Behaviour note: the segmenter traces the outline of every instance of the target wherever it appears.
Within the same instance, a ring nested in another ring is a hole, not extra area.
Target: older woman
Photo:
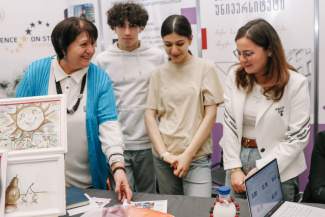
[[[57,55],[38,60],[31,64],[19,85],[16,92],[15,97],[39,96],[43,95],[66,94],[67,98],[67,106],[68,152],[65,157],[66,177],[66,187],[75,186],[82,188],[87,188],[106,189],[107,175],[106,156],[109,161],[116,183],[116,191],[119,195],[119,199],[123,201],[125,197],[129,202],[132,195],[125,173],[123,153],[124,147],[123,137],[120,125],[117,119],[117,114],[114,95],[110,80],[106,72],[102,70],[90,62],[95,52],[95,44],[98,34],[95,25],[87,20],[73,17],[64,20],[57,24],[53,31],[51,36],[53,45]]]

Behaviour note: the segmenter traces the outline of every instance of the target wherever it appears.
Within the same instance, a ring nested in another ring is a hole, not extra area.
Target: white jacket
[[[116,100],[116,104],[118,112],[118,120],[121,124],[125,142],[126,150],[141,150],[151,148],[151,142],[148,135],[144,121],[144,115],[150,77],[151,73],[156,67],[164,62],[164,55],[162,50],[148,46],[147,44],[141,42],[139,47],[131,52],[120,50],[117,46],[117,42],[106,50],[96,56],[95,64],[106,71],[111,80]]]
[[[256,134],[256,140],[261,159],[256,161],[256,166],[259,169],[276,157],[278,161],[280,174],[282,182],[286,181],[301,174],[307,167],[303,150],[308,143],[310,131],[310,97],[307,79],[302,75],[290,70],[290,79],[285,89],[284,94],[280,101],[276,102],[263,98],[257,114],[255,126]],[[232,67],[229,72],[228,79],[224,96],[225,100],[225,108],[223,130],[223,137],[220,144],[223,148],[224,166],[225,169],[230,169],[242,166],[240,158],[243,118],[243,112],[246,94],[242,89],[238,89],[235,82],[235,71],[236,67]]]

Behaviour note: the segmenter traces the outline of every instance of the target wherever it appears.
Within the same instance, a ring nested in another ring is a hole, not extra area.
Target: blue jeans
[[[124,154],[126,174],[131,190],[137,192],[156,193],[156,179],[154,166],[152,150],[150,149],[143,150],[130,150],[124,151]],[[108,167],[108,174],[110,182],[111,188],[113,190],[115,190],[115,183],[113,175],[111,171],[110,167]]]
[[[185,177],[181,178],[174,175],[174,169],[167,163],[163,161],[158,157],[154,156],[154,160],[156,173],[158,182],[159,192],[160,194],[181,195],[201,197],[211,197],[212,186],[211,173],[211,164],[210,157],[206,156],[196,161],[192,161],[189,169]]]
[[[262,159],[257,148],[249,148],[242,146],[241,145],[241,150],[240,157],[242,164],[242,171],[243,171],[245,175],[252,169],[256,167],[256,160]],[[286,201],[295,201],[295,199],[299,194],[299,184],[298,177],[295,177],[282,183],[282,189],[285,202]],[[231,196],[235,197],[240,198],[246,199],[246,193],[243,193],[239,194],[232,191],[231,184],[231,174],[230,170],[226,170],[226,180],[225,185],[231,188]]]

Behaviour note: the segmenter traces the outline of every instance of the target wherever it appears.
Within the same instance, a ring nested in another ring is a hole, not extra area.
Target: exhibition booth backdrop
[[[236,47],[234,40],[237,29],[252,19],[263,18],[270,22],[276,29],[283,43],[288,61],[307,77],[309,82],[309,90],[312,100],[311,120],[312,120],[310,141],[305,151],[308,168],[300,177],[300,186],[302,192],[308,180],[310,157],[313,145],[314,132],[325,130],[325,106],[324,87],[318,87],[318,80],[325,80],[324,75],[318,72],[325,68],[324,62],[320,61],[324,56],[325,48],[321,39],[322,29],[325,30],[325,15],[318,15],[318,11],[325,7],[324,1],[298,0],[229,0],[225,1],[217,0],[133,0],[141,4],[149,11],[149,20],[147,26],[140,35],[140,39],[163,50],[163,45],[160,35],[160,27],[164,19],[171,14],[182,14],[186,16],[192,25],[194,40],[190,49],[194,55],[209,59],[215,62],[222,84],[225,84],[228,68],[237,61],[232,52]],[[26,1],[20,0],[0,1],[0,98],[9,98],[13,97],[16,87],[31,62],[55,54],[50,37],[52,31],[55,25],[64,18],[74,16],[79,17],[84,7],[88,18],[96,25],[99,31],[99,36],[96,46],[96,55],[105,49],[117,39],[116,35],[107,24],[106,17],[106,11],[118,0],[32,0]],[[212,132],[214,141],[214,151],[212,162],[220,161],[220,147],[218,143],[222,135],[223,106],[219,106],[216,124]]]

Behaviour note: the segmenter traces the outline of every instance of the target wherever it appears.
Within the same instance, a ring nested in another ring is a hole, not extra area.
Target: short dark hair
[[[92,43],[96,42],[98,36],[98,32],[96,26],[91,22],[87,20],[78,18],[76,17],[71,17],[65,19],[57,24],[54,28],[51,35],[52,44],[59,59],[62,59],[64,56],[63,52],[67,52],[67,49],[69,45],[73,42],[74,42],[78,35],[82,33],[82,32],[86,32],[89,36],[90,39]]]
[[[107,24],[112,28],[110,29],[114,30],[114,27],[120,26],[124,26],[124,21],[126,20],[135,25],[140,26],[144,28],[146,25],[149,17],[147,12],[141,5],[133,3],[116,3],[112,8],[107,11]]]

